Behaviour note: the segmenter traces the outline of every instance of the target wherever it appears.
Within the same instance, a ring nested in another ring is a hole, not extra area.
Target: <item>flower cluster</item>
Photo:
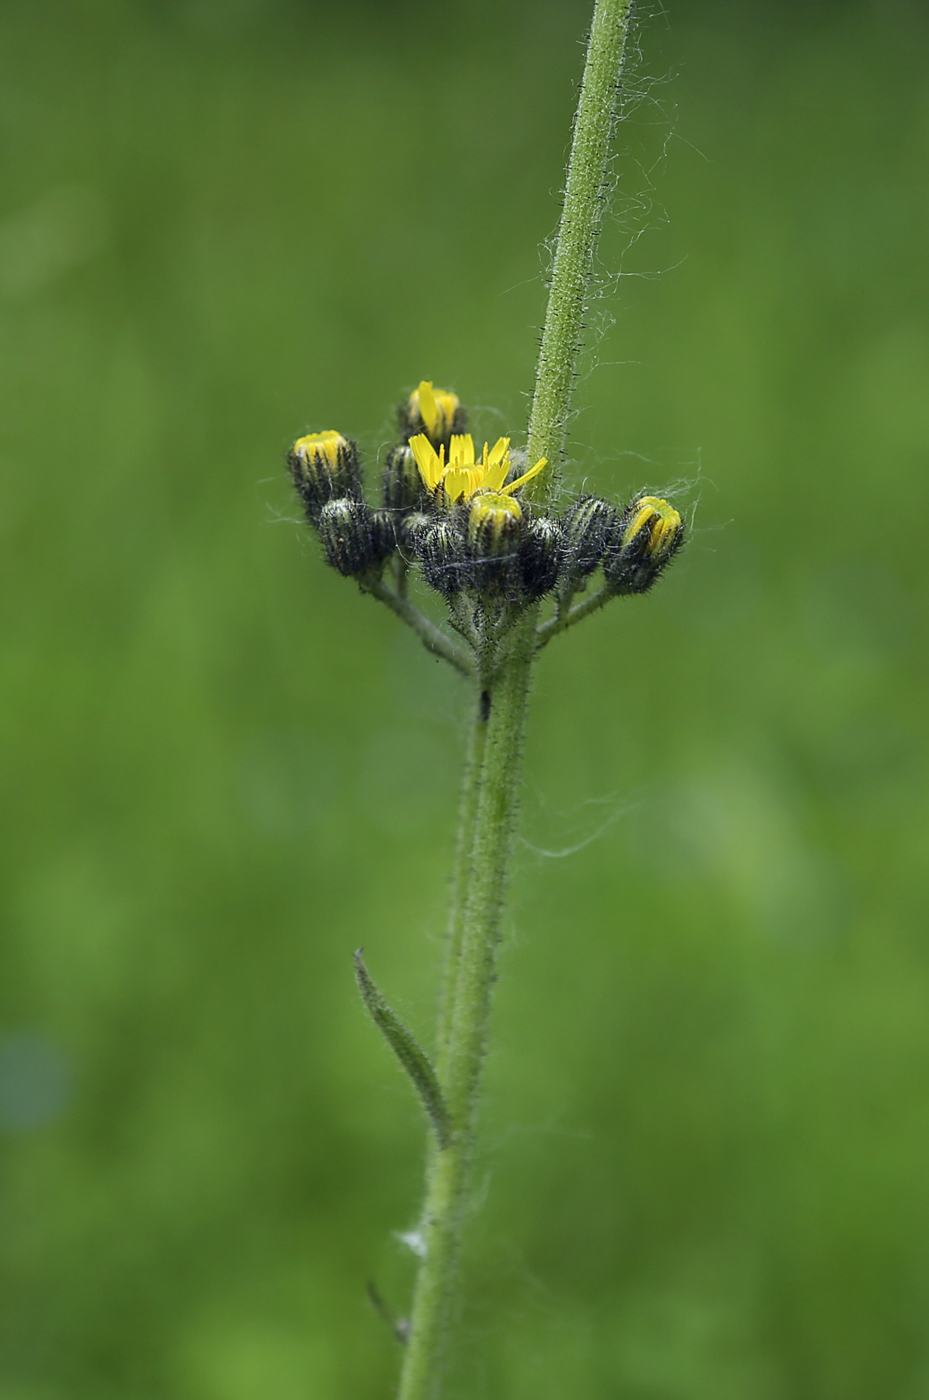
[[[333,429],[301,437],[287,459],[308,519],[318,533],[328,564],[372,590],[392,559],[397,571],[418,564],[424,579],[455,608],[463,600],[483,613],[511,617],[553,591],[562,606],[587,585],[593,572],[602,567],[605,593],[610,596],[646,592],[683,543],[684,529],[680,514],[663,499],[642,494],[623,510],[596,496],[580,496],[560,517],[540,510],[521,495],[522,489],[547,467],[544,457],[527,468],[503,436],[477,454],[458,396],[424,381],[399,410],[400,439],[386,457],[379,508],[365,502],[357,447]]]

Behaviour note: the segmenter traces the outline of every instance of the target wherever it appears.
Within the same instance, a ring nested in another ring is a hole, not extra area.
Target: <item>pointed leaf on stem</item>
[[[371,1016],[412,1081],[424,1108],[432,1123],[440,1148],[447,1148],[453,1139],[452,1120],[434,1069],[428,1058],[411,1033],[388,1005],[371,978],[359,949],[354,956],[356,978],[362,999]]]

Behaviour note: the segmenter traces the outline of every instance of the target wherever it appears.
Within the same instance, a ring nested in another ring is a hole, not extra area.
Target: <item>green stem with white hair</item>
[[[511,628],[499,653],[478,672],[456,862],[453,905],[438,1028],[438,1079],[444,1099],[441,1122],[450,1126],[431,1142],[419,1236],[422,1247],[399,1389],[399,1400],[436,1400],[441,1395],[450,1328],[456,1312],[458,1263],[478,1105],[478,1093],[517,803],[531,670],[538,648],[535,605]],[[608,172],[610,141],[630,19],[630,0],[596,0],[575,124],[529,424],[529,462],[548,458],[547,489],[550,497],[560,469]],[[428,647],[441,652],[441,643],[418,627]],[[421,1090],[428,1112],[431,1089],[424,1081]]]
[[[529,426],[528,461],[548,458],[548,495],[550,500],[560,474],[577,363],[594,264],[594,257],[607,190],[611,135],[616,118],[633,0],[598,0],[594,11],[567,172],[562,215],[552,265],[548,304],[541,342]],[[541,487],[531,485],[528,492],[538,495]]]

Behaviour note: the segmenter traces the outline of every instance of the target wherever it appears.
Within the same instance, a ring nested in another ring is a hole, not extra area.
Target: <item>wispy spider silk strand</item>
[[[478,677],[474,725],[462,804],[452,916],[438,1031],[439,1072],[451,1123],[450,1141],[430,1147],[421,1229],[424,1254],[418,1270],[398,1400],[436,1400],[440,1394],[449,1329],[456,1307],[456,1276],[491,991],[494,978],[499,921],[506,884],[519,781],[531,668],[537,650],[535,605],[512,630],[504,657]],[[529,461],[548,458],[548,493],[551,497],[560,468],[606,183],[610,140],[630,18],[631,0],[596,0],[572,144],[529,425]]]

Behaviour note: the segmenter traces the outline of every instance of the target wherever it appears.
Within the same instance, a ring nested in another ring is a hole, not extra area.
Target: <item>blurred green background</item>
[[[588,11],[585,0],[454,0],[446,9],[360,0],[6,0],[1,12],[0,493],[3,948],[0,984],[0,1400],[375,1400],[393,1393],[397,1347],[364,1296],[368,1278],[402,1311],[413,1265],[395,1234],[416,1222],[424,1132],[417,1106],[355,999],[350,954],[363,942],[373,975],[429,1041],[462,748],[463,691],[384,610],[322,566],[291,501],[281,455],[298,432],[334,426],[361,439],[372,464],[391,438],[393,406],[422,376],[457,388],[486,434],[522,430],[544,297],[540,245],[551,236]],[[929,995],[925,557],[929,394],[926,251],[929,15],[922,4],[677,1],[644,20],[633,77],[640,99],[620,137],[618,198],[601,246],[604,289],[578,392],[569,479],[620,498],[647,485],[696,510],[691,547],[653,596],[615,605],[545,653],[531,717],[520,844],[494,1021],[467,1266],[469,1299],[449,1397],[472,1400],[923,1400],[929,1396]]]

